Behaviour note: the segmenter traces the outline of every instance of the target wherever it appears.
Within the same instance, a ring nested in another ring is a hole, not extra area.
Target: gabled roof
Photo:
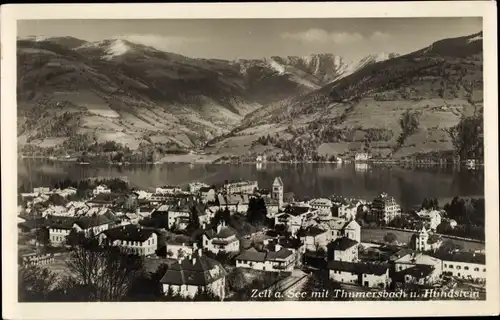
[[[244,251],[239,255],[235,258],[238,260],[242,260],[258,262],[263,262],[265,261],[266,253],[257,251],[257,250],[253,247],[249,249]]]
[[[206,236],[212,239],[217,238],[223,239],[231,237],[236,235],[237,233],[234,229],[229,226],[224,226],[219,230],[221,231],[217,232],[217,229],[210,229],[205,231]]]
[[[47,216],[46,224],[49,228],[56,229],[72,229],[74,224],[76,220],[77,219],[73,217],[55,216]]]
[[[199,192],[208,192],[214,188],[209,186],[208,186],[206,187],[201,187],[199,190]]]
[[[197,255],[194,260],[186,258],[181,261],[176,262],[170,266],[160,281],[160,283],[174,285],[182,285],[205,286],[221,278],[226,276],[227,273],[220,263],[203,255]]]
[[[134,241],[144,242],[145,240],[149,239],[154,232],[154,230],[141,228],[134,225],[126,225],[106,230],[102,232],[107,238],[111,240]]]
[[[357,224],[357,227],[360,227],[358,223],[358,222],[355,221],[357,220],[350,220],[352,221],[348,221],[342,226],[342,230],[344,230],[348,227],[352,225],[352,226],[356,226]]]
[[[485,254],[479,253],[459,251],[455,252],[446,252],[438,251],[435,253],[433,253],[430,255],[444,261],[464,262],[466,263],[485,264]]]
[[[285,212],[293,216],[297,216],[305,213],[309,211],[310,209],[309,207],[303,206],[287,206],[289,207],[285,208]]]
[[[94,216],[88,217],[83,217],[76,220],[74,223],[83,229],[87,229],[98,226],[111,223],[112,222],[107,216],[103,215],[98,215]]]
[[[317,198],[312,200],[308,203],[311,205],[328,206],[332,206],[332,201],[330,199],[322,198]]]
[[[284,260],[294,253],[292,251],[286,248],[282,248],[278,251],[267,251],[261,252],[252,247],[252,248],[242,252],[241,254],[236,257],[237,260],[241,260],[258,262],[271,261],[277,261]]]
[[[312,226],[305,229],[300,229],[297,234],[299,237],[310,236],[315,237],[319,235],[328,232],[316,226]]]
[[[173,238],[166,240],[167,245],[181,245],[183,244],[191,246],[193,244],[193,240],[189,237],[185,235],[178,235]]]
[[[296,250],[303,246],[303,242],[299,239],[294,237],[293,238],[287,237],[279,237],[281,238],[277,239],[270,240],[266,247],[267,248],[271,251],[275,251],[276,246],[278,243],[281,247],[294,249]]]
[[[294,253],[290,250],[285,248],[282,248],[278,251],[268,251],[266,256],[266,260],[270,261],[274,261],[283,260],[287,258]]]
[[[333,260],[328,263],[328,269],[359,274],[365,274],[382,275],[387,273],[389,266],[385,264],[362,263],[339,261]]]
[[[327,246],[330,248],[334,250],[339,250],[343,251],[358,245],[358,242],[349,238],[345,237],[341,237],[343,238],[338,238],[333,242],[332,242]]]
[[[273,182],[273,186],[279,186],[283,187],[284,185],[282,181],[281,177],[276,177]]]

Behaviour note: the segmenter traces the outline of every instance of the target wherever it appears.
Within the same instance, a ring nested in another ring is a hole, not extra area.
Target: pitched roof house
[[[210,229],[205,231],[202,237],[203,248],[207,249],[207,250],[216,254],[221,251],[228,253],[235,253],[239,252],[240,241],[237,237],[237,234],[235,230],[229,226],[228,227],[223,219],[217,226],[216,229]]]
[[[169,291],[178,293],[183,296],[187,296],[194,297],[199,290],[209,290],[215,295],[224,300],[225,294],[225,279],[227,272],[220,263],[202,254],[201,249],[190,257],[177,261],[170,266],[160,281],[163,286],[163,291],[166,295]]]
[[[296,260],[296,253],[291,250],[277,246],[277,251],[258,251],[252,247],[249,249],[244,251],[236,257],[236,267],[247,268],[251,268],[257,270],[276,272],[286,271],[289,272],[293,270]]]
[[[103,231],[99,236],[100,241],[120,247],[125,252],[140,255],[154,255],[158,247],[158,236],[154,230],[140,227],[135,225],[129,224],[130,225],[121,226]]]

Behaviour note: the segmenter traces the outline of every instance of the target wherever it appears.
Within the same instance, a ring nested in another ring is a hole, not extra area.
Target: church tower
[[[278,201],[278,208],[281,209],[282,209],[283,203],[283,196],[284,188],[283,183],[280,177],[276,177],[273,183],[272,188],[272,198]]]

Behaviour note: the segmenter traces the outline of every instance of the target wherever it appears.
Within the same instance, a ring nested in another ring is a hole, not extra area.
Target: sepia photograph
[[[495,44],[484,40],[497,23],[487,29],[484,15],[445,16],[450,4],[430,16],[293,16],[257,17],[139,17],[19,18],[8,20],[15,26],[7,41],[2,23],[2,93],[13,97],[2,101],[2,143],[8,138],[16,155],[2,155],[2,173],[9,171],[9,182],[2,180],[2,191],[13,189],[2,195],[3,221],[8,214],[11,246],[1,245],[17,258],[6,277],[16,278],[15,287],[8,288],[17,312],[34,304],[75,303],[110,302],[115,310],[130,303],[157,303],[164,308],[193,308],[205,302],[219,302],[217,309],[232,302],[286,302],[299,308],[302,302],[363,302],[428,303],[439,301],[484,304],[498,294],[498,236],[498,173],[498,145],[496,139],[498,105],[494,99],[496,78],[496,61]],[[493,44],[493,57],[486,63],[486,53]],[[7,66],[3,49],[13,55]]]

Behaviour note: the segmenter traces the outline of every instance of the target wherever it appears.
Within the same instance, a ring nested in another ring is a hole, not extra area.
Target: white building
[[[295,254],[292,250],[283,248],[279,245],[275,247],[275,251],[265,251],[261,252],[252,247],[250,249],[243,251],[240,255],[236,257],[236,267],[243,268],[249,268],[257,270],[273,272],[288,271],[292,271],[294,267],[296,259],[295,258]]]
[[[364,287],[377,288],[386,288],[390,285],[389,266],[384,264],[379,264],[355,262],[336,261],[334,260],[329,262],[328,266],[330,278],[335,281],[345,283],[360,285]]]
[[[158,237],[154,230],[144,228],[130,224],[131,225],[121,226],[103,231],[99,236],[101,243],[105,242],[111,245],[120,247],[120,249],[124,252],[143,256],[154,255],[158,247]]]
[[[360,162],[367,161],[370,157],[368,153],[357,153],[355,156],[355,160],[356,162]]]
[[[229,195],[218,194],[217,199],[218,197],[219,205],[220,209],[224,209],[226,208],[232,213],[238,212],[239,213],[246,213],[248,210],[249,200],[249,196],[246,194],[227,194]]]
[[[385,193],[382,193],[372,201],[371,214],[380,222],[387,224],[392,221],[396,217],[401,216],[401,210],[400,206],[396,202],[394,198],[390,197]]]
[[[216,211],[211,209],[211,208],[208,207],[203,210],[203,211],[198,213],[198,218],[200,226],[205,226],[211,223],[212,220],[215,216]]]
[[[299,229],[309,227],[307,226],[312,225],[313,221],[318,215],[318,210],[311,208],[307,206],[289,206],[285,208],[284,212],[275,215],[275,225],[281,224],[287,226],[287,228],[294,236],[298,231]]]
[[[182,242],[176,239],[169,239],[171,240],[167,240],[166,247],[167,253],[167,257],[173,259],[182,259],[192,255],[195,250],[195,245],[190,243],[188,239],[185,240],[187,241]]]
[[[331,200],[330,199],[322,198],[317,198],[319,199],[314,199],[310,201],[309,202],[310,207],[311,207],[318,210],[319,214],[325,215],[331,215],[333,205]]]
[[[338,217],[347,219],[348,220],[354,220],[356,217],[357,211],[357,207],[359,207],[355,204],[343,203],[338,205],[337,204]]]
[[[182,190],[180,187],[176,186],[164,185],[166,186],[161,186],[156,188],[155,193],[157,194],[170,195],[182,192]]]
[[[51,216],[71,216],[71,215],[66,208],[67,207],[61,206],[56,206],[50,205],[49,207],[42,212],[42,217]]]
[[[203,233],[202,240],[203,248],[211,252],[216,254],[220,252],[231,253],[235,253],[239,252],[240,241],[237,237],[236,232],[232,227],[227,226],[223,219],[217,226],[216,230],[207,230]]]
[[[148,200],[152,197],[153,193],[142,190],[136,190],[133,192],[137,194],[138,199],[142,200],[143,199]]]
[[[163,287],[163,291],[166,295],[170,292],[179,294],[185,297],[193,297],[201,290],[206,290],[211,292],[222,299],[225,297],[225,279],[227,272],[220,263],[203,255],[200,248],[197,252],[198,253],[176,262],[170,266],[160,281]]]
[[[105,215],[96,215],[94,216],[87,216],[79,218],[74,222],[73,227],[77,232],[83,232],[87,237],[97,235],[102,232],[109,228],[112,221]]]
[[[50,192],[50,188],[48,187],[38,187],[33,189],[33,193],[36,194],[40,195],[43,194],[49,194]]]
[[[434,234],[427,231],[425,227],[423,227],[416,233],[411,237],[410,242],[412,249],[423,252],[430,251],[435,251],[441,246],[442,240],[440,235]]]
[[[111,193],[111,190],[105,185],[100,185],[93,189],[93,194],[96,195],[104,193]]]
[[[304,229],[300,229],[297,233],[297,237],[304,243],[305,249],[311,251],[315,252],[321,249],[326,249],[329,242],[329,231],[320,228],[316,226],[312,226]]]
[[[478,280],[483,282],[486,281],[486,259],[484,254],[473,252],[464,252],[456,251],[458,252],[442,253],[440,252],[433,255],[433,256],[442,261],[442,271],[453,276],[469,280]]]
[[[342,237],[337,239],[329,244],[328,245],[328,251],[333,253],[333,260],[337,261],[352,262],[358,262],[358,249],[359,243],[356,241],[346,237]]]
[[[359,243],[361,242],[361,228],[357,221],[353,220],[348,220],[340,218],[334,218],[327,221],[321,221],[317,224],[321,229],[330,230],[329,241],[334,241],[339,238],[346,237],[351,239]]]
[[[108,229],[111,221],[105,216],[80,217],[76,218],[72,217],[52,216],[46,216],[46,225],[49,230],[49,239],[52,246],[60,246],[65,245],[67,237],[73,229],[77,232],[83,232],[87,236],[93,236],[104,230]]]
[[[199,189],[199,193],[203,203],[214,202],[216,199],[216,192],[214,188],[210,187],[203,187]]]
[[[191,211],[187,205],[176,204],[176,205],[171,206],[168,210],[168,228],[170,229],[174,227],[174,226],[178,226],[184,223],[185,219],[189,219],[191,215]]]
[[[70,233],[73,228],[73,220],[66,219],[62,220],[54,220],[49,223],[49,240],[52,246],[61,246],[66,244],[66,238]]]
[[[194,182],[189,183],[188,188],[190,193],[194,194],[199,192],[201,188],[205,188],[209,187],[209,185],[201,182],[196,181]]]
[[[246,194],[253,194],[256,189],[258,189],[258,182],[256,181],[237,181],[239,182],[226,183],[223,187],[227,194],[241,193]]]
[[[394,261],[394,268],[396,273],[405,274],[409,273],[412,270],[408,270],[404,272],[400,272],[407,269],[412,268],[423,265],[433,267],[431,268],[426,268],[428,274],[425,275],[425,281],[429,284],[434,282],[438,280],[442,273],[442,263],[440,259],[421,253],[409,252]],[[408,276],[405,277],[408,278]]]
[[[69,187],[58,191],[57,194],[58,194],[63,197],[67,198],[68,197],[76,194],[77,192],[77,190],[76,189],[72,187]]]

